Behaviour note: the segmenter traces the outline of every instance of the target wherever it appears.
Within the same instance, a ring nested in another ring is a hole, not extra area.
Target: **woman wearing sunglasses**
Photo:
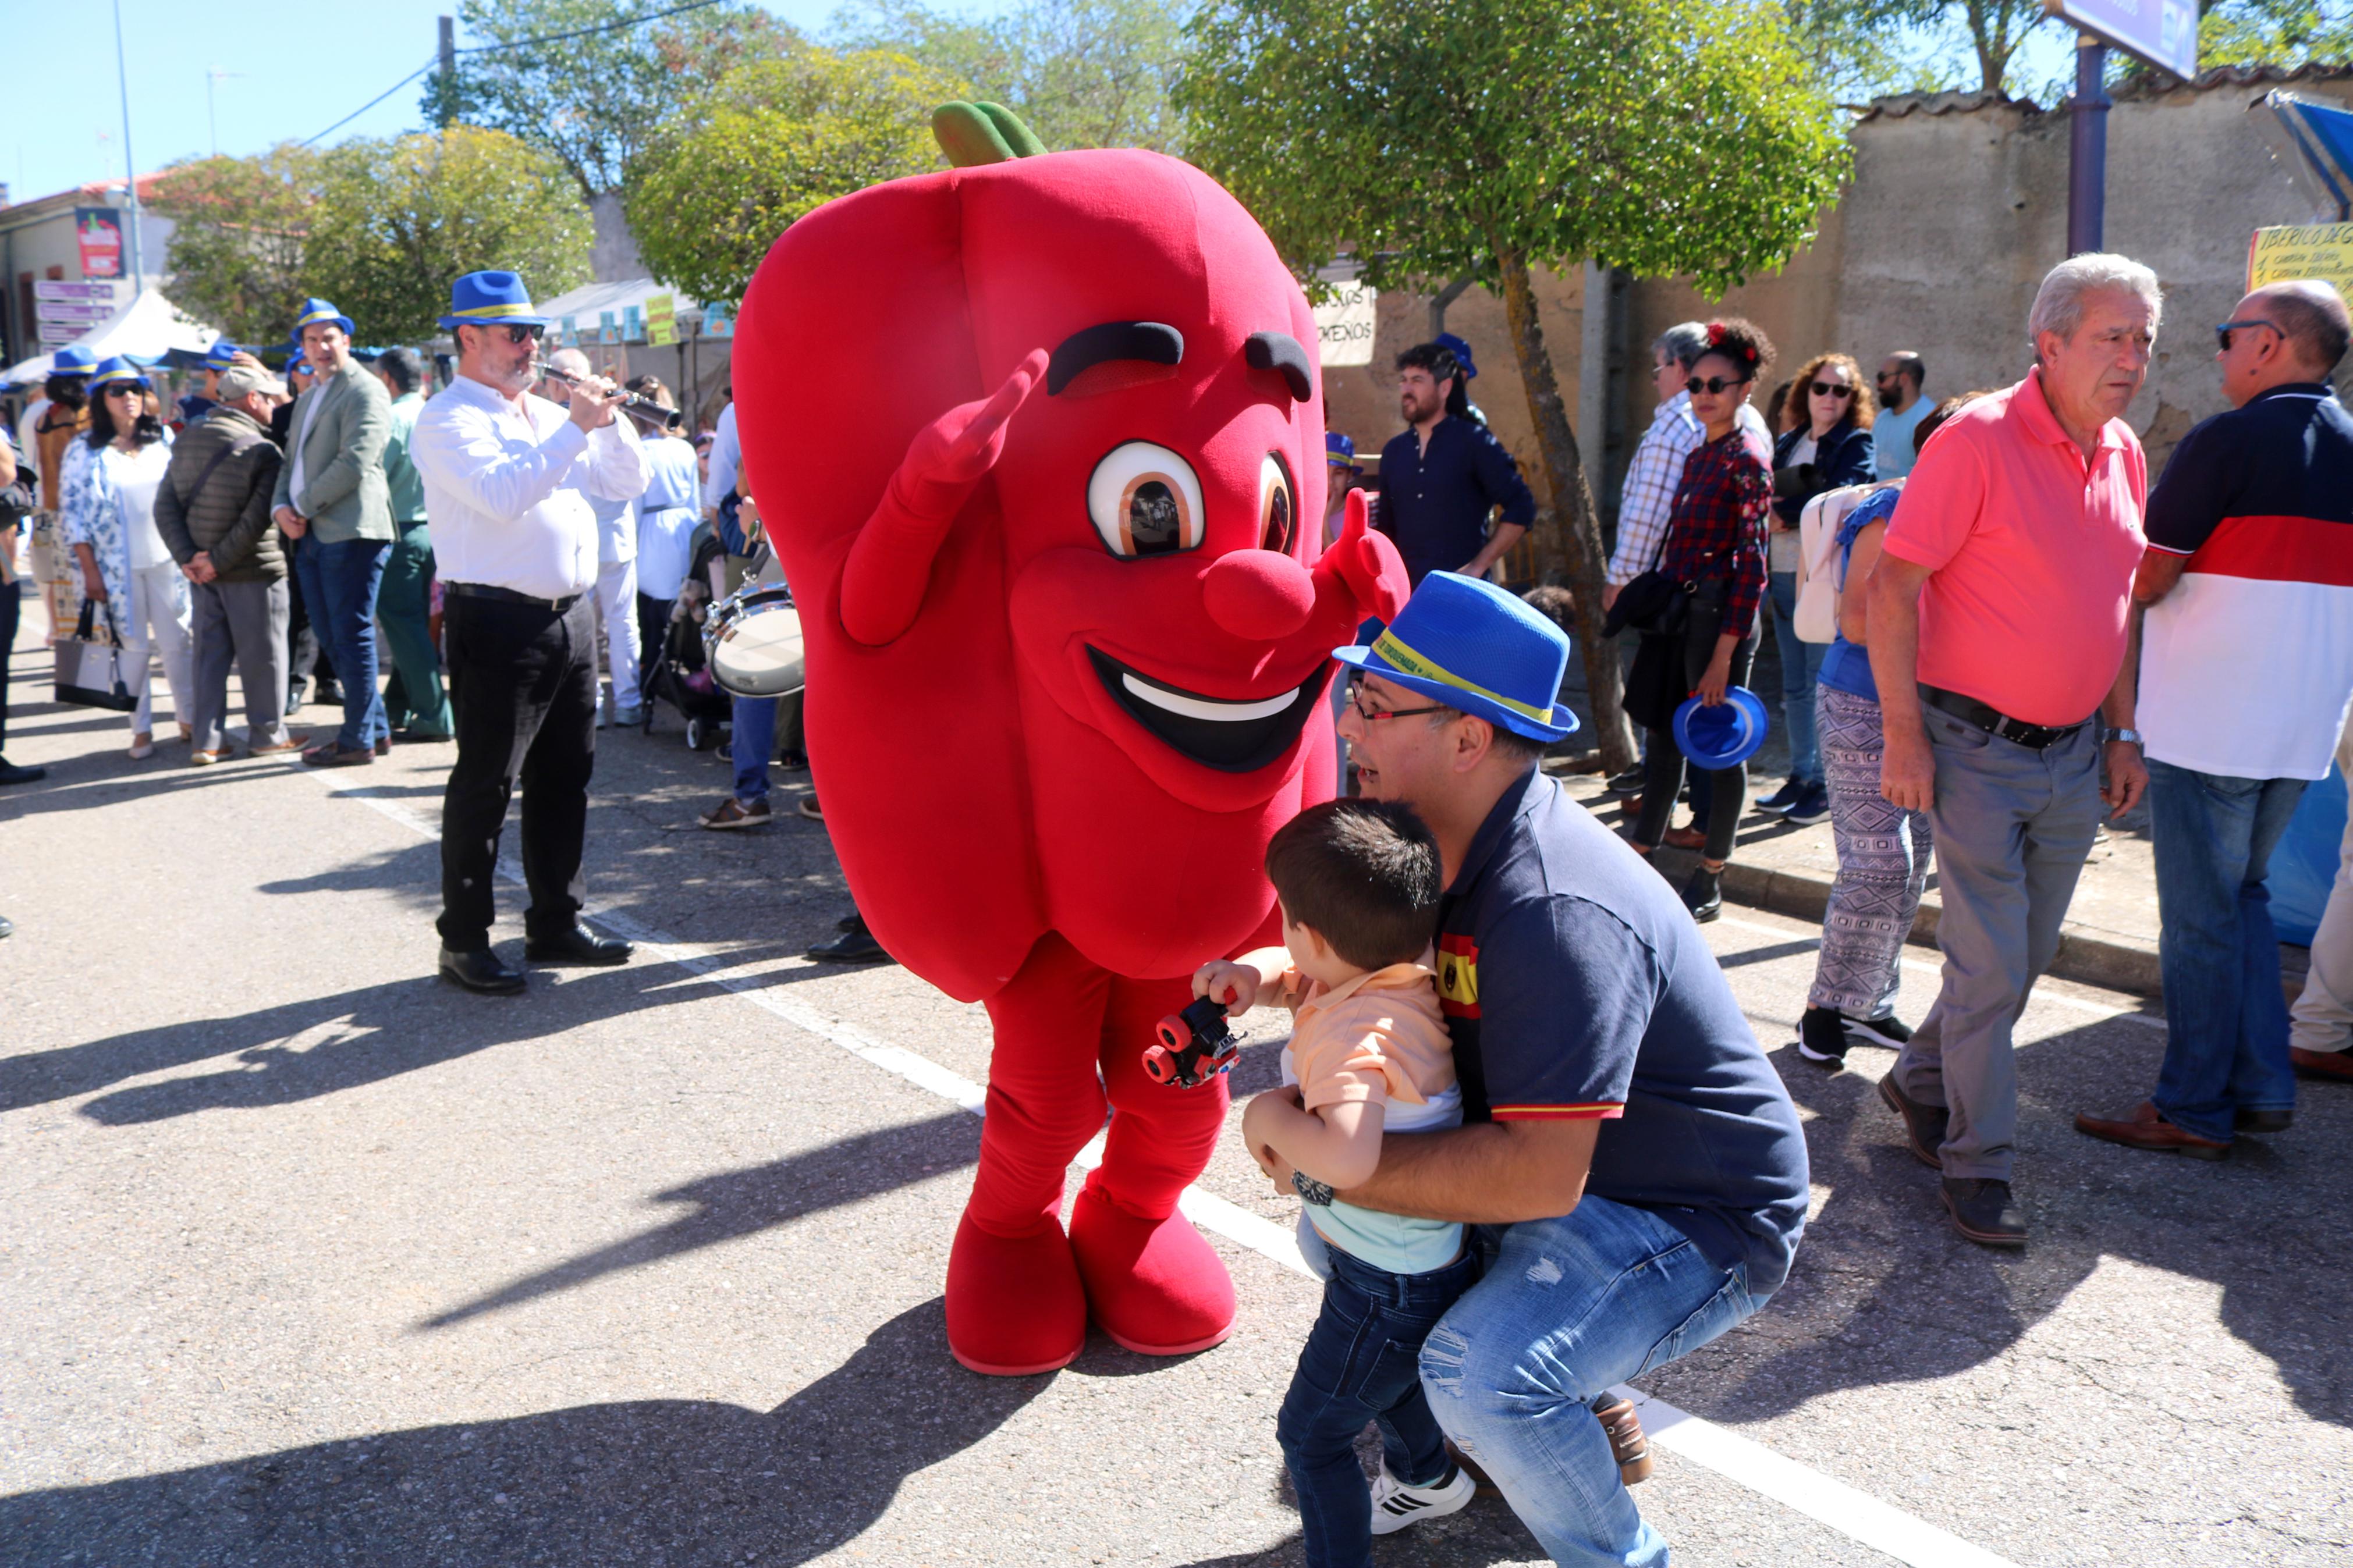
[[[61,500],[61,535],[80,563],[85,595],[105,606],[100,616],[120,639],[124,680],[137,687],[130,756],[137,761],[153,755],[152,683],[148,679],[150,647],[161,652],[175,714],[185,714],[192,688],[192,600],[188,584],[167,549],[153,520],[153,500],[169,462],[171,435],[159,421],[149,379],[127,358],[112,357],[100,361],[91,377],[87,459],[66,477]],[[183,741],[194,733],[185,720],[179,727]]]
[[[1769,593],[1775,637],[1780,661],[1784,722],[1790,751],[1790,774],[1780,790],[1758,802],[1759,811],[1782,813],[1792,823],[1811,825],[1830,812],[1814,715],[1815,688],[1827,645],[1804,642],[1797,634],[1795,619],[1800,517],[1808,501],[1825,491],[1874,481],[1875,448],[1871,429],[1877,407],[1855,360],[1841,353],[1817,355],[1799,370],[1787,395],[1774,459],[1774,524],[1768,539]]]
[[[1671,714],[1687,694],[1711,706],[1724,703],[1728,687],[1746,683],[1756,647],[1758,614],[1767,578],[1763,535],[1773,488],[1761,438],[1753,443],[1740,426],[1739,411],[1774,350],[1760,330],[1744,320],[1710,322],[1706,343],[1685,384],[1704,440],[1688,458],[1671,510],[1657,571],[1677,583],[1691,584],[1686,622],[1680,630],[1645,634],[1630,687],[1629,711],[1649,727],[1645,784],[1631,844],[1647,858],[1662,840],[1681,789],[1686,763],[1673,734]],[[1720,882],[1746,795],[1746,764],[1708,772],[1710,792],[1702,863],[1683,890],[1683,901],[1699,921],[1713,921],[1721,910]],[[1638,689],[1659,699],[1639,701],[1631,693]]]

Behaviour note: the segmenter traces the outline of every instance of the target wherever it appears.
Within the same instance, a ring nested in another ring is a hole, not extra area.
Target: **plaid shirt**
[[[1633,455],[1622,487],[1615,547],[1606,580],[1611,586],[1621,586],[1655,565],[1666,533],[1674,497],[1688,457],[1704,440],[1704,430],[1689,411],[1689,395],[1680,392],[1659,406],[1651,424]]]
[[[1689,456],[1674,500],[1659,570],[1680,582],[1727,576],[1730,585],[1720,632],[1744,638],[1754,629],[1767,575],[1763,526],[1772,497],[1771,473],[1740,428],[1700,446]]]

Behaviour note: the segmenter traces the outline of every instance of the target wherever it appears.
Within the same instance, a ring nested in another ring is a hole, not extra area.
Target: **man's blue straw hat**
[[[1728,686],[1725,703],[1707,707],[1695,695],[1680,705],[1672,717],[1672,732],[1679,749],[1694,766],[1710,771],[1737,766],[1760,749],[1768,730],[1768,716],[1760,698],[1745,687]]]
[[[1425,577],[1402,610],[1371,644],[1335,649],[1338,661],[1486,720],[1525,738],[1549,742],[1564,739],[1578,727],[1574,714],[1556,700],[1570,650],[1569,639],[1554,622],[1512,594],[1485,582],[1451,573],[1435,572]]]
[[[311,324],[332,323],[338,325],[347,337],[354,334],[355,329],[351,320],[341,313],[332,303],[314,297],[304,300],[293,326],[293,335],[299,341],[304,329]]]
[[[241,352],[239,346],[224,336],[216,340],[206,352],[203,362],[205,368],[216,372],[226,371],[234,364],[236,354]]]
[[[466,324],[483,326],[508,324],[549,326],[553,319],[537,313],[521,277],[511,271],[487,270],[462,275],[452,283],[450,312],[438,319],[439,327],[450,331]]]
[[[90,390],[95,395],[112,384],[125,383],[144,388],[151,387],[152,384],[145,372],[127,357],[117,355],[98,362],[90,382]]]
[[[90,374],[95,363],[95,358],[90,350],[76,344],[58,348],[52,356],[51,375],[85,375]]]

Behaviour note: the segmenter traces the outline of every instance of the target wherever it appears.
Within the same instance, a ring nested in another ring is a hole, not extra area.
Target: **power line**
[[[433,57],[378,96],[322,132],[304,141],[301,145],[310,146],[363,115],[440,63],[438,51]]]

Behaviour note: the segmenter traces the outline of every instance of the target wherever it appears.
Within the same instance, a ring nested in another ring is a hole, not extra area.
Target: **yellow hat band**
[[[507,303],[450,310],[449,315],[471,319],[493,319],[510,316],[535,314],[533,307],[528,301],[521,303]]]
[[[1373,645],[1372,653],[1400,673],[1446,685],[1503,706],[1548,728],[1554,725],[1552,707],[1538,708],[1512,699],[1465,679],[1425,658],[1400,641],[1391,630],[1385,629]]]

